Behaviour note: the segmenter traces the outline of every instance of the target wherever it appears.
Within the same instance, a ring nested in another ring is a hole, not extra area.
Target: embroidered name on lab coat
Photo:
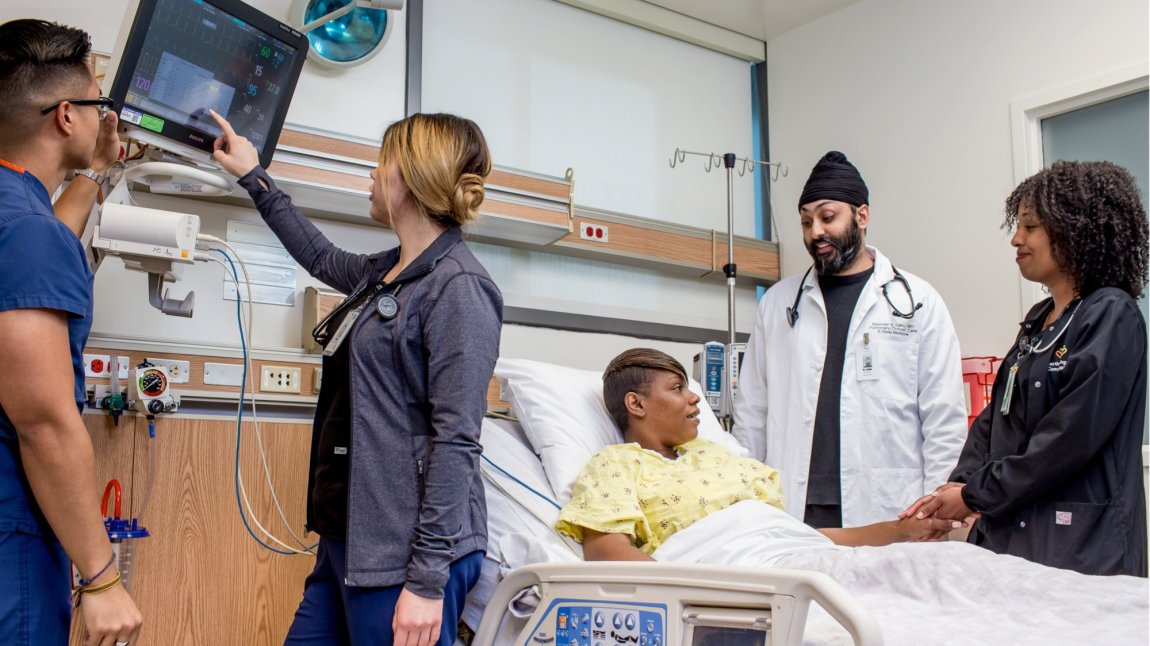
[[[905,338],[909,337],[917,333],[917,327],[914,322],[893,322],[873,321],[868,326],[868,330],[872,333],[883,336]]]

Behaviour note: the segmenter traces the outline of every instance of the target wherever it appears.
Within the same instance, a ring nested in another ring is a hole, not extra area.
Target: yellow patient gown
[[[676,448],[679,459],[672,460],[633,443],[607,446],[594,455],[576,479],[571,500],[561,511],[556,529],[582,543],[584,527],[603,533],[628,534],[633,545],[650,555],[671,535],[709,514],[744,500],[757,500],[782,509],[783,505],[778,472],[754,459],[742,458],[720,445],[701,438],[697,438]]]

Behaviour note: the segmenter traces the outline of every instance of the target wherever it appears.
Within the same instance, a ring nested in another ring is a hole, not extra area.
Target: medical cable
[[[236,467],[238,493],[242,496],[243,501],[249,515],[260,530],[274,542],[295,554],[314,554],[315,545],[309,546],[296,534],[288,520],[276,493],[271,476],[259,422],[254,391],[251,400],[253,424],[256,435],[256,441],[266,479],[274,505],[281,520],[291,535],[304,550],[299,550],[281,540],[262,525],[249,500],[238,463]],[[243,260],[236,255],[244,274],[248,300],[248,316],[246,328],[244,324],[238,291],[238,278],[231,257],[221,250],[216,250],[228,260],[231,265],[233,279],[237,280],[237,315],[241,329],[241,342],[244,349],[244,375],[241,387],[241,397],[237,413],[237,452],[239,448],[242,425],[242,406],[248,374],[253,374],[251,366],[251,356],[247,349],[251,345],[252,313],[252,296],[249,278]]]
[[[149,467],[148,480],[142,500],[141,506],[136,517],[140,525],[144,526],[145,513],[148,507],[152,495],[155,478],[157,462],[158,444],[156,440],[155,423],[155,418],[152,414],[147,416],[148,423]]]
[[[230,255],[222,249],[210,249],[221,254],[228,262],[233,280],[237,286],[237,321],[240,327],[241,346],[243,354],[243,366],[240,397],[238,405],[237,416],[235,470],[236,496],[241,518],[249,534],[261,545],[271,551],[282,554],[314,554],[315,545],[310,546],[298,536],[287,519],[274,488],[260,430],[254,392],[251,400],[253,421],[257,445],[273,502],[281,519],[291,535],[304,550],[300,550],[285,543],[264,527],[253,510],[244,485],[240,465],[240,454],[243,408],[248,377],[251,372],[251,358],[249,352],[252,316],[252,298],[250,281],[244,263],[234,249],[224,241],[213,236],[202,234],[197,239],[207,242],[218,243],[230,250],[240,262],[244,275],[248,298],[248,311],[247,324],[245,328],[241,300],[238,290],[239,280],[238,273]],[[268,545],[253,533],[244,512],[245,507],[253,522],[269,539],[289,551],[279,550]],[[228,269],[218,258],[207,257],[223,266]]]
[[[485,455],[481,454],[481,459],[490,465],[500,473],[551,505],[557,509],[563,508],[557,502],[551,499],[541,492],[527,484],[496,464]]]
[[[271,482],[270,471],[268,467],[260,432],[254,392],[252,396],[253,423],[257,436],[257,443],[273,500],[281,519],[292,536],[305,550],[300,550],[286,543],[263,526],[251,505],[242,476],[239,460],[242,432],[242,409],[246,388],[248,374],[252,374],[250,353],[246,350],[250,344],[251,322],[251,299],[250,282],[245,281],[248,287],[249,313],[246,338],[239,295],[237,292],[237,316],[241,332],[241,343],[244,354],[244,367],[241,388],[241,397],[238,405],[237,416],[235,480],[237,495],[237,503],[241,516],[250,534],[264,547],[274,552],[282,554],[314,554],[312,550],[315,546],[310,547],[298,537],[287,520]],[[286,552],[272,548],[261,541],[252,533],[243,512],[244,508],[258,528],[273,542],[284,548]],[[238,278],[231,257],[221,250],[216,250],[228,260],[238,289]],[[245,279],[248,277],[241,258],[241,267],[245,269]]]
[[[252,510],[243,485],[240,473],[240,444],[242,424],[242,409],[248,373],[248,356],[241,311],[241,299],[237,296],[237,321],[240,326],[241,344],[244,359],[237,421],[235,463],[235,486],[237,507],[242,521],[246,530],[255,541],[268,550],[279,554],[290,555],[295,551],[283,551],[272,547],[263,542],[252,530],[244,513],[245,506],[257,526],[261,531],[275,542],[286,547],[283,542],[274,537],[260,522]],[[238,276],[232,264],[232,276],[236,278],[238,287]],[[231,258],[221,251],[220,253],[231,263]],[[211,259],[223,265],[223,261],[211,257]]]
[[[559,537],[566,547],[576,556],[582,558],[577,542],[557,530],[554,526],[552,521],[535,512],[533,508],[527,505],[516,497],[493,476],[485,470],[481,469],[483,475],[491,485],[515,502],[523,509],[546,526]],[[485,455],[481,454],[481,458],[500,473],[560,510],[560,505],[543,494],[525,483],[496,464]]]

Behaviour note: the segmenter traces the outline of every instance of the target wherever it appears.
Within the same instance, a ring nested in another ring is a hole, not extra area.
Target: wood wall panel
[[[722,267],[727,261],[727,235],[716,231],[710,236],[691,235],[645,226],[615,222],[579,214],[577,226],[581,224],[601,225],[607,227],[609,232],[607,243],[582,239],[578,229],[552,244],[557,247],[609,255],[671,267],[698,269],[700,277],[714,272],[716,277],[723,278]],[[779,279],[779,257],[777,251],[769,248],[761,241],[747,239],[736,236],[734,252],[739,276],[750,278],[762,284],[771,284]]]
[[[341,140],[335,138],[284,128],[279,140],[280,145],[373,163],[378,162],[379,146]],[[567,181],[554,180],[528,175],[522,175],[496,168],[492,170],[486,183],[491,186],[495,186],[552,197],[566,202],[570,195],[570,185]]]
[[[721,266],[726,263],[726,234],[695,227],[665,227],[661,221],[627,217],[628,222],[598,218],[594,214],[585,212],[578,215],[579,223],[607,225],[610,230],[609,243],[582,240],[577,230],[550,245],[525,245],[545,251],[689,273],[722,277]],[[571,180],[544,177],[502,169],[493,169],[487,185],[525,196],[541,196],[550,203],[559,202],[571,207]],[[735,236],[735,259],[740,275],[762,285],[768,285],[780,279],[778,248],[753,239]],[[285,130],[280,139],[281,144],[301,150],[374,163],[379,155],[377,146],[341,140],[321,135]],[[269,170],[275,176],[349,189],[367,190],[366,178],[359,172],[345,172],[276,161]],[[490,193],[480,209],[484,212],[538,223],[566,225],[569,214],[541,207],[502,200]]]
[[[146,620],[138,645],[189,646],[207,644],[281,645],[302,594],[303,581],[315,563],[312,556],[280,556],[263,549],[247,535],[236,507],[234,485],[235,420],[158,418],[156,440],[149,446],[146,421],[137,416],[125,416],[116,428],[106,415],[88,413],[84,417],[96,450],[98,482],[101,486],[114,476],[124,483],[124,508],[138,513],[146,485],[150,447],[158,449],[156,480],[144,523],[153,536],[138,542],[130,590]],[[274,485],[289,521],[301,537],[314,540],[316,536],[303,534],[311,423],[261,423]],[[291,539],[276,515],[259,461],[252,424],[244,423],[241,464],[249,497],[263,524],[287,542]]]
[[[284,162],[275,161],[269,166],[268,172],[273,178],[295,180],[369,193],[372,181],[366,176]],[[481,204],[480,212],[524,219],[530,222],[541,222],[566,226],[569,217],[566,212],[502,200],[489,193]],[[557,192],[548,181],[525,177],[517,177],[505,174],[512,183],[530,188],[534,190],[546,189],[552,192]],[[366,217],[368,206],[365,201],[363,211],[365,224],[374,224]],[[561,199],[566,200],[568,195],[564,194]]]

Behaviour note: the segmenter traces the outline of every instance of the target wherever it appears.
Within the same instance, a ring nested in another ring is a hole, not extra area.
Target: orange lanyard
[[[4,159],[0,159],[0,165],[16,172],[22,174],[26,172],[23,168]]]

